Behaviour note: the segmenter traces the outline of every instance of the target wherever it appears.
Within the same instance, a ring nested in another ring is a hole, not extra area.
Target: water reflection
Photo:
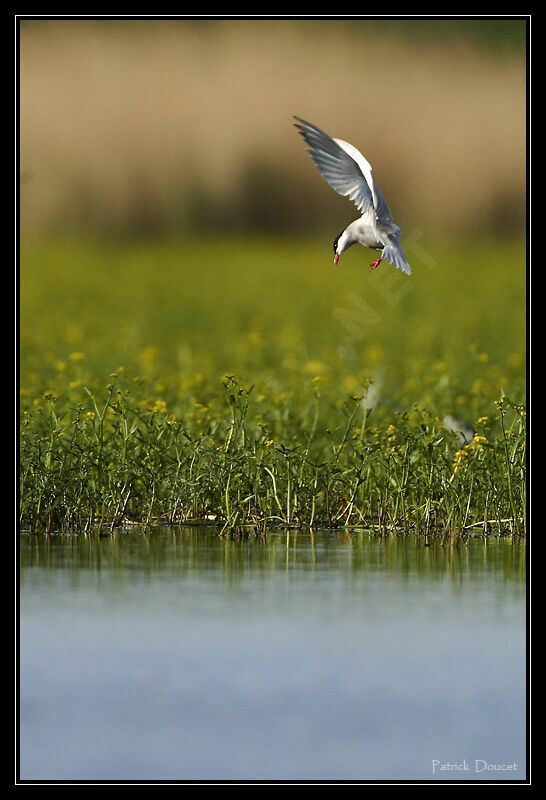
[[[502,574],[507,582],[523,584],[525,577],[525,540],[508,537],[491,538],[475,537],[466,541],[433,539],[426,543],[411,536],[378,537],[364,532],[333,533],[329,532],[285,531],[241,539],[219,536],[215,528],[159,528],[146,532],[115,533],[106,537],[77,535],[67,536],[23,536],[21,542],[21,566],[28,567],[99,570],[104,567],[113,572],[126,570],[163,571],[220,570],[234,578],[250,571],[255,574],[282,570],[294,572],[333,569],[351,572],[393,572],[398,576],[409,573],[433,579],[444,579],[447,574],[455,581],[462,581],[471,569],[473,580],[481,574]]]
[[[239,541],[219,537],[216,529],[159,528],[149,532],[117,533],[108,538],[76,536],[21,537],[21,774],[26,779],[173,780],[332,780],[431,779],[433,760],[478,759],[520,765],[510,779],[524,778],[525,740],[525,541],[514,539],[473,539],[464,544],[431,540],[428,547],[412,538],[381,538],[366,533],[280,532]],[[434,779],[507,779],[504,773],[456,774],[436,771]]]

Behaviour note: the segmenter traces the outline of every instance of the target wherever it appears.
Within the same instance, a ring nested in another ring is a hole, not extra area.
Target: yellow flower
[[[319,376],[323,375],[328,372],[328,366],[321,362],[317,360],[310,360],[304,365],[303,369],[306,374],[310,375]]]
[[[81,352],[74,352],[69,355],[70,360],[74,362],[79,362],[85,359],[85,354]]]
[[[463,466],[468,458],[468,454],[467,450],[463,448],[457,451],[454,456],[453,463],[455,473],[459,467]]]
[[[357,376],[350,374],[344,375],[343,383],[344,389],[351,392],[355,391],[360,385],[360,382]]]
[[[154,403],[152,410],[154,412],[166,412],[167,410],[167,406],[165,401],[161,399],[157,399]]]
[[[257,345],[262,344],[264,340],[262,334],[258,331],[251,331],[248,336],[248,341],[250,344]]]
[[[80,326],[74,323],[68,323],[65,328],[65,339],[68,343],[73,344],[79,341],[83,338],[83,332]]]
[[[474,448],[478,448],[482,447],[483,444],[487,442],[487,438],[484,436],[479,434],[475,434],[471,442],[468,446],[469,447]]]
[[[365,349],[365,355],[367,359],[373,363],[377,363],[385,359],[385,351],[383,347],[379,344],[369,344]]]
[[[141,368],[145,371],[153,367],[157,360],[159,355],[159,351],[155,346],[150,346],[143,349],[139,352],[139,359]]]
[[[471,390],[472,395],[487,395],[487,386],[485,380],[482,378],[477,378],[473,383]]]

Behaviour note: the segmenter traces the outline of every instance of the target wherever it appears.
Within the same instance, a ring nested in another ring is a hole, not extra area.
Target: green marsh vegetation
[[[331,267],[328,241],[245,237],[132,243],[84,243],[78,240],[24,246],[21,255],[21,521],[31,531],[81,530],[132,523],[205,521],[230,529],[248,525],[259,531],[269,525],[369,527],[379,531],[466,532],[525,532],[524,252],[521,243],[428,242],[429,266],[415,258],[411,283],[384,263],[375,274],[368,269],[365,250],[352,247],[340,269]]]
[[[21,23],[20,491],[22,528],[36,532],[89,531],[133,524],[205,522],[225,531],[262,531],[273,525],[345,527],[430,534],[525,533],[525,245],[523,234],[525,183],[525,67],[521,47],[477,47],[474,40],[407,27],[339,22],[45,22]],[[291,124],[296,113],[362,148],[405,236],[403,243],[415,273],[408,279],[385,263],[373,274],[368,267],[372,254],[355,246],[332,268],[331,241],[355,215],[350,203],[336,196],[317,174]],[[355,103],[345,64],[383,85],[372,114],[366,104]],[[524,22],[509,28],[521,44]],[[487,23],[476,22],[478,34],[494,33]],[[403,125],[391,125],[393,104]]]

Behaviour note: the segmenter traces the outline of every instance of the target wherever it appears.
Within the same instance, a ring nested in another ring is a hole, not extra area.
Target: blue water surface
[[[428,548],[412,537],[386,539],[363,533],[282,532],[242,541],[220,538],[215,530],[174,528],[116,534],[111,538],[73,536],[21,537],[20,624],[20,776],[22,780],[142,781],[365,780],[521,780],[525,778],[525,615],[524,544],[510,539],[472,540],[463,546],[433,541]]]

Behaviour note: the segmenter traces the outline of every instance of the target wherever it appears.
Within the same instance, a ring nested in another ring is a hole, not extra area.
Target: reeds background
[[[70,21],[22,21],[20,41],[21,224],[24,235],[72,231],[102,234],[151,234],[200,229],[305,231],[327,223],[333,235],[351,219],[352,209],[325,185],[310,161],[292,124],[292,114],[304,117],[333,135],[354,143],[369,159],[397,222],[405,230],[411,225],[453,233],[522,233],[525,213],[526,84],[523,21],[452,23],[451,35],[445,35],[447,23],[379,22],[362,20]],[[517,43],[495,46],[473,32],[509,31]]]

